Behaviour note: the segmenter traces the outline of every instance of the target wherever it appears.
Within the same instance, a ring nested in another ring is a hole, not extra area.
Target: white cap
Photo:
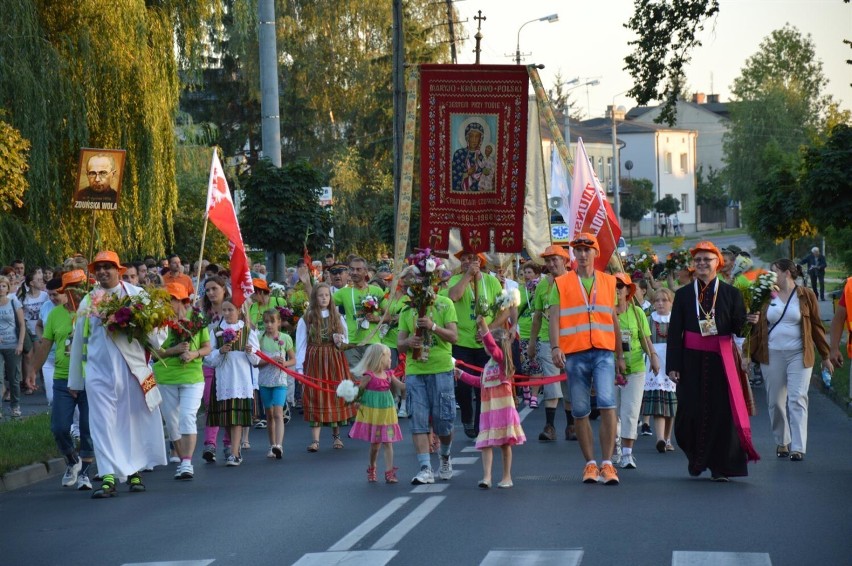
[[[820,251],[819,248],[820,247],[813,247],[811,251],[813,252],[811,253],[818,253]]]

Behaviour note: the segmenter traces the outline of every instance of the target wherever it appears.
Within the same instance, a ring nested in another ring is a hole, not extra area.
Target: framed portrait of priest
[[[120,196],[125,163],[126,151],[117,149],[104,149],[82,148],[80,154],[80,158],[77,182],[73,198],[73,208],[83,210],[117,210]]]

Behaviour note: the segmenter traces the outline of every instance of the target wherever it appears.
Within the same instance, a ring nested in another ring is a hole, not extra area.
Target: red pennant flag
[[[253,287],[249,264],[242,238],[234,206],[223,170],[216,151],[214,148],[210,172],[206,210],[208,218],[229,240],[229,252],[231,279],[231,291],[232,301],[239,309],[247,296],[253,292]]]
[[[566,219],[569,224],[571,238],[582,232],[596,234],[601,251],[595,262],[595,268],[601,271],[605,269],[612,255],[617,248],[617,244],[622,232],[616,216],[605,196],[603,189],[588,159],[582,140],[578,139],[571,196],[570,218]]]

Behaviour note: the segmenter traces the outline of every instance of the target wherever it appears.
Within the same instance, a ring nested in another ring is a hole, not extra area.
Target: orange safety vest
[[[847,355],[852,359],[852,278],[848,278],[844,288],[844,293],[846,308],[846,324],[848,332],[847,341]]]
[[[768,272],[763,269],[758,268],[752,270],[746,271],[743,275],[745,278],[752,282],[756,281],[759,276]]]
[[[559,346],[563,353],[569,354],[585,351],[593,348],[614,351],[616,338],[614,329],[616,277],[599,271],[595,271],[595,280],[590,297],[588,296],[577,273],[573,271],[555,278],[560,297]]]

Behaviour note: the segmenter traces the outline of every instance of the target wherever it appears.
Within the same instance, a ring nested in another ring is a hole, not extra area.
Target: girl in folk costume
[[[650,316],[650,337],[654,348],[661,362],[660,372],[649,371],[646,375],[642,408],[643,417],[653,416],[657,439],[656,448],[661,453],[674,450],[671,440],[672,429],[677,407],[676,385],[667,377],[665,368],[666,349],[674,292],[667,288],[661,288],[655,291],[653,303],[655,310]]]
[[[492,447],[497,445],[501,448],[503,464],[503,475],[498,488],[511,488],[513,484],[511,476],[512,452],[512,445],[523,444],[526,439],[515,404],[511,378],[515,371],[511,353],[512,333],[502,328],[490,331],[487,323],[483,317],[478,316],[476,321],[484,346],[491,357],[483,369],[481,377],[477,377],[458,369],[455,370],[457,378],[468,384],[481,389],[482,407],[479,426],[480,431],[477,437],[475,446],[482,451],[483,477],[478,486],[486,490],[491,487]]]
[[[391,391],[392,387],[404,395],[404,386],[391,370],[391,350],[383,344],[372,344],[366,350],[363,358],[352,370],[353,375],[360,378],[360,404],[355,422],[349,434],[350,438],[358,439],[370,442],[370,459],[367,476],[369,482],[377,482],[376,466],[379,447],[383,448],[385,464],[385,482],[390,483],[397,483],[397,467],[393,466],[393,443],[400,441],[402,437],[395,408],[395,403]]]
[[[304,418],[311,426],[312,439],[307,448],[309,452],[318,452],[321,426],[332,426],[333,448],[340,449],[344,446],[340,439],[339,426],[348,424],[356,412],[356,408],[337,397],[335,390],[340,381],[351,378],[348,363],[339,346],[348,342],[347,328],[343,318],[332,306],[330,287],[325,282],[312,287],[309,307],[297,324],[296,345],[296,371],[319,380],[322,390],[306,386],[303,395]]]
[[[204,283],[204,292],[200,302],[203,315],[208,322],[209,337],[213,337],[222,318],[222,307],[225,302],[230,300],[230,293],[227,279],[220,275],[214,275],[207,278]],[[202,454],[202,458],[209,463],[214,463],[216,459],[216,448],[219,426],[213,426],[210,422],[210,414],[207,413],[204,431],[204,448]],[[204,384],[203,403],[205,407],[215,405],[216,399],[215,372],[213,368],[203,365]],[[230,448],[231,444],[227,428],[224,434],[225,457],[231,454]]]
[[[284,424],[284,406],[286,405],[288,389],[287,384],[288,377],[285,371],[276,366],[260,359],[259,366],[258,381],[261,400],[266,412],[267,424],[267,430],[270,442],[270,449],[266,457],[280,459],[283,455]],[[279,312],[273,308],[264,312],[262,316],[265,331],[259,337],[260,350],[283,366],[288,367],[292,366],[296,363],[294,345],[291,337],[285,333],[280,331],[281,319]]]
[[[240,449],[240,441],[243,427],[251,425],[254,390],[257,388],[257,375],[254,369],[260,359],[252,352],[259,348],[257,337],[241,317],[240,312],[233,303],[226,301],[222,304],[223,318],[211,327],[215,329],[211,337],[215,345],[211,353],[204,358],[205,365],[215,368],[215,404],[212,397],[208,412],[209,423],[213,426],[227,426],[230,432],[232,454],[228,455],[226,462],[228,466],[239,466],[242,461]]]

